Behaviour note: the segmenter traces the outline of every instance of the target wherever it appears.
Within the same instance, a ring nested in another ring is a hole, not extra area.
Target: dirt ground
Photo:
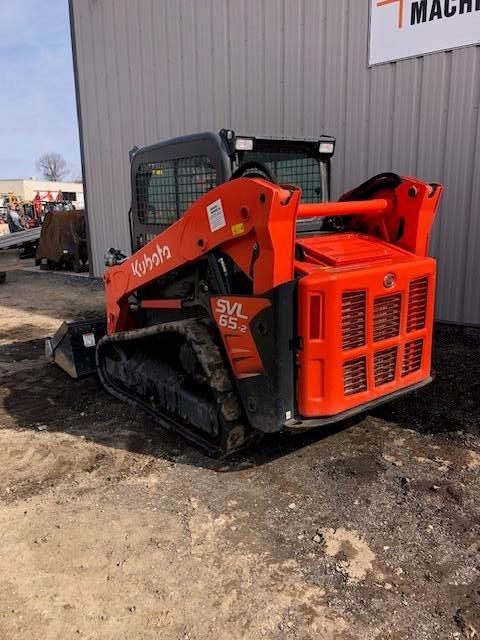
[[[177,437],[154,426],[147,417],[110,397],[94,378],[74,382],[44,359],[43,338],[53,332],[63,319],[95,314],[102,309],[101,284],[84,278],[10,271],[0,293],[0,639],[84,639],[228,640],[339,640],[476,638],[480,631],[480,438],[480,332],[439,326],[436,337],[435,364],[438,374],[435,384],[344,429],[270,438],[257,451],[248,451],[225,464],[212,461]],[[19,266],[8,254],[0,254],[0,265]]]

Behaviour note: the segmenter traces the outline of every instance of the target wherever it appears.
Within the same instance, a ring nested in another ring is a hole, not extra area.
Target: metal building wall
[[[465,48],[367,69],[368,0],[70,0],[73,31],[94,274],[103,273],[103,253],[108,246],[128,247],[129,170],[128,149],[179,134],[228,127],[243,132],[314,136],[322,132],[336,135],[338,142],[333,170],[334,196],[381,171],[394,171],[444,183],[447,190],[432,238],[432,250],[439,260],[438,319],[480,325],[480,137],[479,114],[480,90],[480,47]]]

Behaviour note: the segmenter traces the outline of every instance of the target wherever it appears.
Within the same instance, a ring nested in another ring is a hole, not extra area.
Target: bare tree
[[[59,154],[54,152],[50,152],[41,156],[37,161],[36,166],[38,170],[47,181],[60,181],[67,175],[68,171],[67,164],[63,157]]]

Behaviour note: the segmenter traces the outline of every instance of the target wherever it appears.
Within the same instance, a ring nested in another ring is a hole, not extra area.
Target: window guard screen
[[[197,199],[215,186],[217,181],[215,169],[206,156],[193,156],[181,158],[141,164],[136,174],[135,183],[138,223],[146,225],[168,226],[175,222]]]
[[[283,184],[292,184],[298,186],[302,189],[302,202],[313,203],[322,202],[322,181],[320,165],[319,161],[314,157],[302,152],[293,152],[287,149],[283,150],[279,149],[274,151],[257,151],[245,152],[241,156],[240,166],[246,162],[254,161],[264,164],[273,174],[278,183]]]

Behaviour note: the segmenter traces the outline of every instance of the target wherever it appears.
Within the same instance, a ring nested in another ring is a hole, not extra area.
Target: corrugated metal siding
[[[335,135],[338,141],[333,184],[334,196],[378,172],[391,170],[445,183],[446,193],[432,239],[432,249],[439,261],[438,318],[448,321],[480,324],[480,137],[479,114],[480,88],[480,47],[471,47],[367,69],[368,0],[72,0],[87,187],[95,275],[103,272],[103,252],[110,246],[128,247],[129,169],[128,152],[131,147],[194,131],[227,127],[246,132],[314,136],[323,132]]]

